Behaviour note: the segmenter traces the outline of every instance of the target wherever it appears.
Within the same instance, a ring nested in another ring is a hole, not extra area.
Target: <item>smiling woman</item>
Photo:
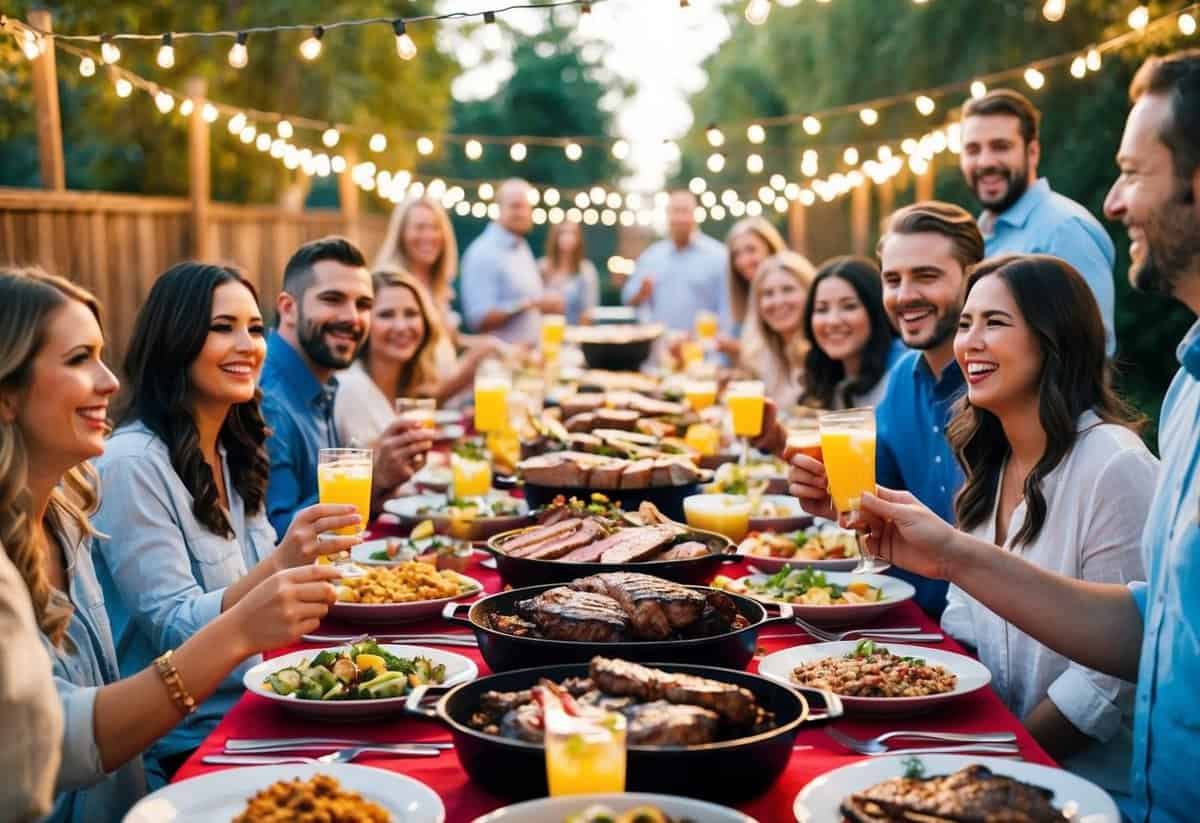
[[[750,309],[747,322],[756,324],[759,338],[763,341],[763,353],[751,366],[766,385],[766,393],[780,408],[791,409],[800,399],[803,363],[807,345],[803,332],[805,305],[815,271],[806,258],[793,252],[783,251],[764,260],[758,268],[750,287]]]

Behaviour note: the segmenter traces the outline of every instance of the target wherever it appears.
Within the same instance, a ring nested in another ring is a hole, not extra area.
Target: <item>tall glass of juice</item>
[[[476,376],[474,387],[474,400],[475,404],[474,423],[476,430],[480,432],[500,431],[506,427],[508,419],[508,394],[509,382],[507,377],[499,374],[485,374]]]
[[[367,524],[370,511],[373,452],[369,449],[323,448],[318,453],[318,481],[319,501],[323,504],[350,504],[356,506],[360,519],[360,525],[337,529],[334,534],[361,536]]]
[[[684,391],[686,399],[694,411],[699,412],[715,403],[717,391],[717,381],[713,379],[690,378],[685,382]]]
[[[712,341],[717,335],[719,328],[719,319],[717,315],[710,311],[701,311],[696,314],[694,322],[696,336],[702,343],[706,344]]]
[[[733,433],[742,439],[742,449],[740,462],[743,466],[748,462],[749,448],[749,439],[760,435],[762,430],[764,407],[764,384],[760,381],[737,381],[730,384],[725,394],[725,401],[730,411]]]
[[[620,793],[624,791],[626,766],[626,722],[623,715],[613,712],[573,716],[558,712],[544,714],[545,724],[544,746],[550,796],[585,794]]]
[[[543,348],[557,350],[563,343],[566,324],[565,316],[559,314],[542,314],[541,337]]]
[[[874,408],[859,408],[821,414],[819,421],[821,453],[828,479],[830,492],[834,507],[840,515],[859,510],[862,494],[875,492],[875,468],[876,434]],[[860,560],[854,571],[862,573],[883,571],[891,565],[868,553],[866,542],[859,533]]]

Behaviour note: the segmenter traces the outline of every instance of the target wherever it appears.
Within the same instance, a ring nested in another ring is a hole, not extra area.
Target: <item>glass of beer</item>
[[[373,453],[370,449],[324,448],[319,450],[318,463],[318,481],[319,501],[323,504],[352,504],[358,509],[361,524],[335,530],[334,534],[344,536],[362,536],[369,518],[372,483]]]
[[[685,397],[692,409],[698,413],[714,404],[716,400],[717,390],[717,381],[712,379],[691,378],[686,381],[684,387]]]
[[[625,787],[626,761],[626,721],[623,715],[613,712],[607,712],[574,716],[559,712],[547,712],[544,717],[545,725],[544,743],[549,791],[550,796],[586,794],[621,793]]]
[[[875,469],[876,433],[874,408],[858,408],[822,414],[819,419],[821,452],[827,475],[833,505],[840,516],[859,510],[862,494],[875,492]],[[881,572],[891,565],[868,553],[866,541],[860,533],[858,537],[860,558],[854,572],[859,573]]]
[[[397,415],[402,419],[414,422],[417,426],[430,429],[435,428],[435,420],[436,400],[432,398],[398,398],[394,401]]]
[[[819,428],[788,428],[787,433],[787,439],[783,455],[783,459],[789,464],[796,454],[804,454],[818,461],[822,461],[821,437]]]
[[[730,411],[733,433],[742,439],[741,465],[747,465],[749,454],[749,439],[760,435],[762,431],[764,408],[764,385],[762,381],[737,381],[731,383],[725,394],[725,402]]]

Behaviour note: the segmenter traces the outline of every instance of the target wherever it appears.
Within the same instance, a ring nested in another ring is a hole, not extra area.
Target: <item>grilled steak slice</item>
[[[1064,816],[1051,803],[1053,793],[1045,789],[995,774],[982,765],[971,765],[949,775],[926,778],[893,778],[854,794],[843,801],[842,812],[852,821],[897,821],[906,820],[951,821],[958,823],[1062,823]]]
[[[706,595],[704,609],[698,620],[681,631],[682,636],[689,638],[710,637],[728,632],[746,625],[747,621],[741,617],[733,600],[723,592],[710,592]]]
[[[553,539],[537,545],[520,556],[527,559],[548,560],[557,559],[579,548],[590,544],[604,537],[606,533],[603,527],[594,520],[580,520],[579,528],[569,534]]]
[[[697,541],[688,541],[677,544],[651,559],[658,561],[680,560],[707,556],[710,552],[706,545]]]
[[[544,637],[549,639],[588,642],[619,642],[629,638],[631,626],[630,619],[616,601],[609,597],[559,586],[548,590],[535,597],[516,603],[516,611],[520,616],[536,624]]]
[[[570,584],[573,589],[604,594],[614,599],[631,618],[634,637],[643,640],[664,640],[674,632],[688,627],[699,619],[705,606],[705,596],[684,586],[649,575],[624,572],[614,572],[594,575],[576,580]]]
[[[657,553],[674,538],[676,529],[663,525],[641,527],[625,532],[626,539],[604,550],[600,556],[601,562],[617,564],[642,560]]]
[[[716,713],[700,707],[674,704],[662,700],[632,705],[623,710],[627,723],[627,744],[632,745],[694,745],[712,742],[716,737],[720,719]]]
[[[561,560],[572,562],[599,562],[602,556],[611,549],[623,547],[638,554],[655,550],[669,541],[670,537],[664,532],[656,530],[659,527],[635,527],[637,528],[622,529],[602,540],[598,540],[562,556]]]
[[[637,696],[644,701],[665,700],[671,703],[698,706],[715,712],[734,725],[746,726],[754,723],[758,716],[758,708],[753,694],[748,690],[732,684],[689,675],[670,673],[626,661],[595,657],[590,664],[590,676],[596,686],[608,694]]]
[[[516,636],[540,637],[540,633],[536,625],[515,615],[505,615],[490,613],[486,616],[491,627],[497,631]]]
[[[520,557],[548,541],[569,534],[579,528],[579,520],[571,518],[533,528],[504,542],[500,547],[505,553],[515,557]]]

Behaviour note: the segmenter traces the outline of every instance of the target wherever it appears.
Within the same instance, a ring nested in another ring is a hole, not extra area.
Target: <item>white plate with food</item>
[[[744,555],[764,572],[774,573],[785,567],[818,569],[825,571],[850,571],[857,565],[859,554],[857,539],[853,531],[842,529],[830,521],[817,519],[812,525],[792,531],[768,531],[755,529],[751,520],[751,532],[738,546],[738,553]]]
[[[463,533],[454,536],[475,541],[485,540],[493,535],[527,525],[532,520],[529,507],[525,500],[504,491],[493,490],[484,496],[459,499],[442,494],[426,494],[407,496],[386,501],[383,506],[385,511],[399,519],[402,525],[416,525],[425,520],[430,520],[437,531],[445,533],[451,529],[452,523],[462,523]]]
[[[294,810],[286,803],[296,795],[293,781],[305,781],[304,791],[319,808],[328,810],[327,800],[355,809],[363,820],[368,819],[367,804],[380,808],[394,820],[409,823],[444,823],[446,809],[437,794],[426,785],[410,777],[387,770],[349,764],[295,764],[226,769],[171,784],[143,798],[124,816],[124,823],[190,823],[242,821],[273,819],[292,819]],[[253,798],[256,807],[249,808]]]
[[[899,604],[916,596],[914,587],[905,581],[885,575],[861,574],[786,567],[771,575],[761,574],[748,575],[734,580],[720,576],[713,582],[713,586],[769,603],[786,603],[792,606],[794,614],[803,620],[822,626],[862,625],[871,622]]]
[[[402,714],[407,694],[417,685],[451,685],[472,680],[479,674],[476,664],[464,656],[433,648],[411,645],[379,644],[369,637],[359,642],[289,653],[258,663],[245,673],[243,681],[247,691],[268,699],[296,714],[326,720],[350,720]]]
[[[850,764],[815,778],[796,796],[793,810],[798,823],[821,823],[856,819],[846,812],[869,812],[876,799],[892,802],[897,790],[914,790],[892,809],[913,813],[911,819],[969,819],[982,819],[986,812],[1000,810],[983,805],[972,809],[972,801],[1012,804],[1013,798],[1021,797],[1023,807],[1040,812],[1026,819],[1082,823],[1120,823],[1121,817],[1113,800],[1099,787],[1065,770],[1015,760],[957,755],[924,755],[917,757],[877,757]],[[945,804],[936,814],[938,800]],[[902,818],[879,816],[879,820]],[[866,815],[858,820],[876,819]],[[921,783],[900,782],[916,780]]]
[[[451,539],[441,536],[432,536],[419,539],[401,538],[397,537],[368,541],[355,546],[350,550],[350,558],[353,563],[366,567],[377,566],[396,566],[404,562],[410,562],[420,556],[436,552],[440,549],[451,545]]]
[[[753,532],[784,532],[804,528],[813,523],[813,517],[804,510],[797,498],[784,494],[765,494],[751,498],[751,511],[748,528]]]
[[[329,609],[329,617],[355,623],[379,623],[412,621],[439,615],[444,604],[465,597],[476,595],[483,591],[483,585],[477,580],[450,569],[439,569],[429,564],[417,561],[408,561],[395,566],[378,566],[361,569],[362,574],[343,577],[337,584],[338,599]]]
[[[797,646],[768,655],[759,664],[759,674],[785,684],[809,686],[838,694],[847,713],[908,714],[929,710],[942,703],[987,687],[991,679],[990,671],[975,659],[958,653],[877,640],[846,641]]]
[[[673,823],[684,820],[694,823],[755,823],[754,819],[731,808],[704,801],[671,795],[647,793],[620,793],[565,796],[533,800],[507,806],[475,819],[472,823],[649,823],[653,822]]]

